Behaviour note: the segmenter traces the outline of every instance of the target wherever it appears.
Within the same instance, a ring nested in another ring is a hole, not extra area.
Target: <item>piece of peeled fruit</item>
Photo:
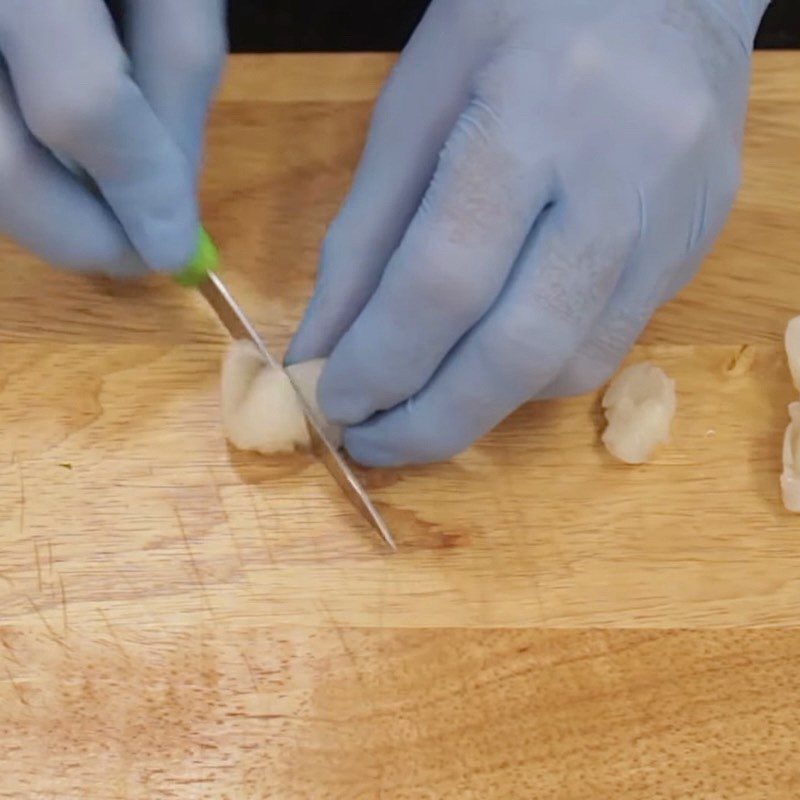
[[[608,424],[601,438],[609,452],[621,461],[631,464],[641,464],[649,459],[656,447],[668,441],[672,422],[676,411],[676,399],[675,384],[660,368],[646,362],[626,368],[614,379],[606,392],[602,402]]]
[[[317,398],[317,388],[321,374],[326,363],[326,359],[319,358],[292,365],[286,368],[296,386],[309,406],[327,439],[337,448],[341,447],[343,434],[341,427],[329,422],[321,410]]]
[[[308,449],[311,445],[311,438],[302,405],[286,372],[266,364],[254,345],[248,341],[237,341],[231,345],[224,359],[222,368],[221,399],[223,426],[226,437],[237,449],[255,451],[265,454],[286,453],[298,449]],[[334,426],[328,425],[320,413],[316,398],[316,386],[324,364],[324,359],[291,366],[289,370],[298,387],[328,436],[339,446],[342,432]]]
[[[791,319],[787,326],[784,339],[785,347],[790,370],[795,388],[800,392],[800,316]]]
[[[271,453],[290,452],[296,448],[308,448],[311,442],[303,414],[288,377],[283,371],[269,367],[250,341],[237,341],[232,344],[223,360],[221,390],[221,407],[224,431],[227,438],[237,449]]]
[[[790,422],[784,436],[782,457],[783,469],[780,480],[783,504],[790,511],[800,514],[800,403],[794,402],[789,405]],[[784,340],[788,363],[794,385],[800,392],[800,317],[794,317],[787,325]]]
[[[790,423],[786,430],[783,445],[783,470],[780,481],[784,506],[790,511],[800,514],[800,403],[794,402],[789,405]]]

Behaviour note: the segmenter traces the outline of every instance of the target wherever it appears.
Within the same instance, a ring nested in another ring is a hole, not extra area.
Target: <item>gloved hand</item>
[[[333,421],[349,426],[345,446],[362,464],[383,465],[439,460],[456,454],[528,399],[585,392],[607,380],[655,310],[692,276],[727,218],[738,185],[752,41],[767,0],[434,0],[396,67],[376,107],[369,138],[352,190],[324,242],[316,292],[286,360],[293,362],[331,354],[318,391],[323,410]]]
[[[207,106],[219,75],[226,48],[224,0],[127,0],[125,21],[126,47],[118,40],[104,0],[1,0],[0,11],[0,230],[48,261],[62,266],[120,274],[137,273],[147,268],[170,271],[184,265],[195,248],[198,226],[195,192]]]

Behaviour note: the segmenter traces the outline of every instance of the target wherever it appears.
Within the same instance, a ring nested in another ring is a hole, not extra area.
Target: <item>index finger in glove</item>
[[[547,137],[531,135],[530,158],[521,158],[506,146],[495,114],[485,103],[475,100],[462,115],[446,145],[431,184],[397,251],[392,257],[378,287],[360,315],[335,348],[320,381],[319,396],[325,413],[342,424],[357,424],[374,413],[397,405],[421,389],[459,339],[481,318],[499,294],[534,222],[553,196],[555,179],[549,158]]]
[[[226,0],[127,0],[125,22],[125,41],[131,57],[133,78],[158,118],[181,148],[196,173],[199,169],[202,153],[203,137],[208,107],[220,77],[227,47],[225,21]]]

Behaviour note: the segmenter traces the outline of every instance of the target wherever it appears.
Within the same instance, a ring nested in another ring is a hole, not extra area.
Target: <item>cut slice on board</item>
[[[316,398],[316,387],[325,362],[321,359],[290,366],[287,371],[266,365],[254,344],[246,340],[232,343],[225,356],[222,367],[221,398],[223,425],[226,437],[236,448],[268,454],[291,452],[296,449],[308,449],[312,444],[302,404],[292,384],[292,379],[321,424],[327,436],[338,447],[341,441],[341,429],[327,423],[319,408]]]
[[[613,380],[602,401],[608,424],[602,438],[606,447],[613,456],[626,463],[639,464],[646,462],[658,445],[665,444],[669,439],[670,428],[676,411],[676,396],[674,382],[660,368],[645,362],[626,368]]]
[[[789,405],[790,423],[786,430],[783,443],[783,471],[781,477],[781,487],[783,502],[787,510],[800,514],[800,402],[795,402]]]

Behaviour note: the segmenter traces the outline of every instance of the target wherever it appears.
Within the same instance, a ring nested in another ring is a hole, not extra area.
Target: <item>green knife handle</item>
[[[219,264],[219,256],[216,246],[204,228],[200,227],[196,250],[189,264],[180,272],[174,276],[174,280],[181,286],[193,288],[198,286],[207,278],[208,274],[216,270]]]

